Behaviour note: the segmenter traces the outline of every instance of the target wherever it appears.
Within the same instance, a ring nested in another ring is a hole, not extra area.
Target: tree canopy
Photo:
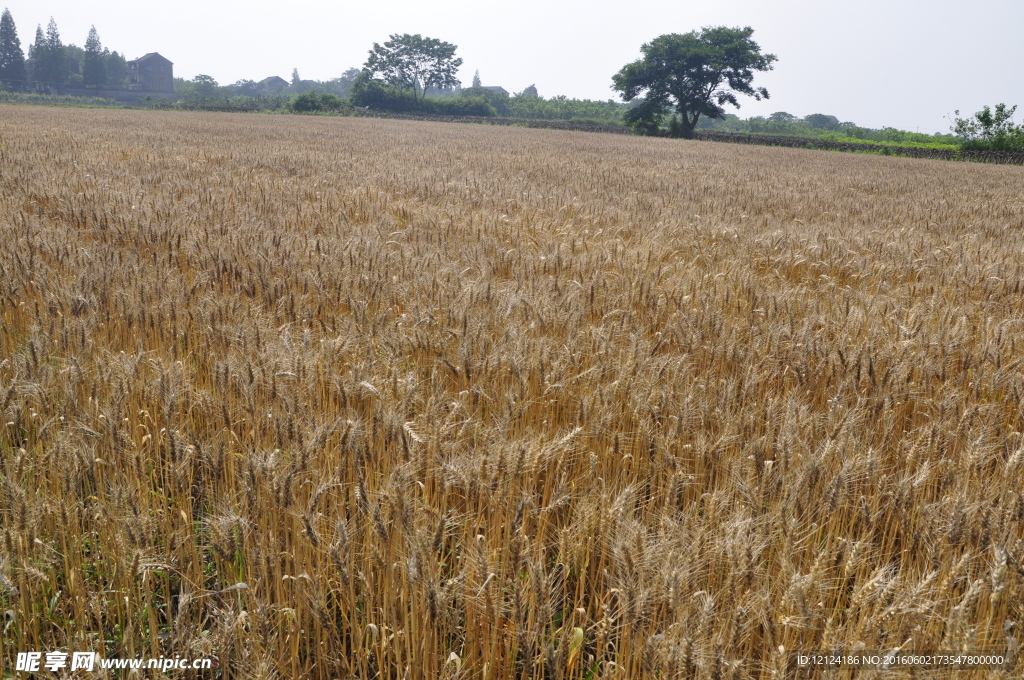
[[[0,17],[0,83],[12,90],[20,90],[26,85],[27,75],[24,55],[14,22],[9,10],[5,9]]]
[[[45,36],[42,30],[41,25],[37,25],[34,41],[29,45],[27,65],[29,75],[32,80],[39,80],[40,76],[40,64],[45,58],[47,47]]]
[[[672,126],[682,136],[690,137],[701,116],[720,119],[725,113],[725,103],[739,108],[738,94],[750,96],[757,100],[770,98],[765,87],[754,87],[752,83],[755,71],[771,71],[777,58],[774,54],[762,54],[760,47],[751,38],[753,28],[707,27],[684,34],[665,34],[642,46],[643,58],[624,66],[613,78],[613,89],[619,91],[626,102],[642,97],[642,103],[629,111],[625,119],[638,128],[652,133],[658,128],[667,111],[672,110],[681,118]]]
[[[85,49],[82,66],[82,72],[83,84],[87,87],[94,87],[99,88],[107,84],[107,72],[99,36],[94,26],[92,26],[85,43]]]
[[[458,86],[457,71],[463,60],[455,57],[456,45],[420,35],[392,34],[385,44],[374,43],[364,67],[372,76],[380,76],[386,84],[411,89],[417,97],[425,98],[427,89],[431,87],[441,88]]]
[[[34,44],[30,46],[29,55],[33,79],[47,86],[62,85],[66,83],[70,72],[68,61],[55,20],[51,17],[44,37],[42,30],[38,26]]]
[[[960,140],[963,148],[975,150],[1017,151],[1024,150],[1024,124],[1014,125],[1012,118],[1018,106],[1007,107],[1004,103],[996,104],[994,111],[986,104],[981,111],[975,113],[973,118],[959,119],[960,110],[955,111],[956,118],[951,129]]]

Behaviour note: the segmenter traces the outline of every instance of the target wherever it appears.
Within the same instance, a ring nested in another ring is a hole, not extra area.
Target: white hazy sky
[[[91,24],[96,26],[104,46],[133,58],[155,50],[173,61],[176,76],[211,75],[222,84],[274,75],[289,78],[294,66],[303,78],[323,80],[339,76],[346,68],[362,65],[373,42],[384,42],[391,33],[417,33],[455,43],[464,62],[460,76],[467,86],[477,68],[485,85],[500,85],[515,93],[534,82],[541,94],[606,100],[617,95],[610,89],[610,77],[625,64],[639,57],[640,45],[664,33],[682,33],[708,25],[751,26],[762,49],[779,57],[775,70],[754,79],[769,89],[772,100],[760,103],[744,97],[738,115],[745,117],[783,110],[798,116],[821,112],[870,127],[891,126],[924,132],[949,131],[947,116],[957,109],[971,114],[985,104],[1021,104],[1024,118],[1024,38],[1024,2],[1017,0],[817,0],[730,1],[654,0],[627,2],[620,0],[522,0],[518,2],[455,0],[400,0],[352,1],[182,0],[172,3],[113,0],[0,0],[12,12],[24,50],[33,41],[36,25],[55,17],[63,42],[83,45]]]

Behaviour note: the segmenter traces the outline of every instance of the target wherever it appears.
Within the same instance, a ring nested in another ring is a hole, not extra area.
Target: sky
[[[799,116],[822,112],[872,129],[887,126],[930,133],[948,131],[954,110],[966,115],[999,102],[1023,105],[1015,120],[1024,120],[1024,39],[1024,2],[1017,0],[815,0],[729,1],[651,0],[642,3],[619,0],[521,0],[517,2],[470,0],[273,1],[263,0],[180,0],[174,3],[110,0],[0,0],[12,13],[26,53],[37,26],[55,18],[63,42],[83,45],[91,24],[96,27],[104,46],[133,58],[156,51],[174,62],[175,76],[211,75],[221,84],[276,75],[289,79],[294,67],[304,79],[327,80],[364,63],[374,42],[386,42],[390,34],[417,33],[456,44],[464,63],[459,75],[467,87],[478,69],[484,85],[499,85],[515,93],[534,83],[541,95],[607,100],[616,97],[610,78],[624,65],[640,57],[641,45],[664,33],[686,33],[704,26],[751,26],[762,50],[778,57],[774,71],[756,75],[754,83],[768,88],[772,99],[760,102],[740,96],[741,110],[729,110],[743,117],[783,111]]]

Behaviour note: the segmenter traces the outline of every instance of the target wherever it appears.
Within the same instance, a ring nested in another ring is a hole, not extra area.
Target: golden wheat
[[[1024,169],[552,131],[376,120],[55,109],[0,106],[0,608],[6,611],[0,674],[12,673],[14,653],[33,649],[99,651],[106,656],[214,656],[223,678],[780,678],[793,675],[793,650],[867,649],[1014,650],[1024,615],[1024,346],[1016,348],[1024,320]],[[958,674],[959,678],[1019,677],[1022,663],[1012,660],[1001,670]]]

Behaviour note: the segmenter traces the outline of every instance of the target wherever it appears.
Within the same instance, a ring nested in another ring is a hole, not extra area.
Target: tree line
[[[83,49],[72,44],[64,45],[56,23],[52,16],[44,33],[42,26],[37,26],[33,43],[29,46],[27,58],[23,51],[14,20],[9,10],[5,9],[0,17],[0,87],[13,92],[35,91],[46,92],[65,87],[122,89],[127,86],[128,73],[126,60],[123,55],[103,47],[95,27],[91,27]]]
[[[1024,126],[1012,123],[1013,108],[1000,103],[993,111],[987,106],[970,118],[953,120],[952,135],[924,135],[888,128],[872,130],[819,113],[801,119],[784,112],[743,120],[725,111],[725,105],[740,108],[739,95],[768,100],[768,89],[753,84],[755,73],[773,70],[777,56],[764,52],[752,38],[753,28],[717,26],[678,34],[665,34],[641,46],[642,58],[626,65],[612,77],[612,86],[623,102],[541,97],[533,85],[513,95],[501,88],[483,86],[478,70],[470,87],[464,89],[456,75],[463,62],[452,43],[416,34],[393,34],[383,43],[374,43],[362,68],[350,68],[338,78],[327,81],[302,80],[295,68],[290,82],[271,77],[258,82],[245,79],[224,87],[207,74],[188,80],[175,78],[175,91],[185,108],[226,107],[292,110],[296,112],[351,112],[354,107],[399,113],[456,116],[494,116],[625,124],[641,134],[691,138],[697,128],[824,138],[840,141],[871,141],[906,144],[955,144],[968,149],[1024,150]],[[25,58],[11,13],[6,8],[0,18],[0,85],[13,91],[46,91],[64,86],[119,89],[128,85],[125,57],[103,47],[93,25],[83,48],[62,43],[55,21],[51,18],[45,34],[40,25]]]
[[[790,136],[834,141],[1000,150],[1024,150],[1024,126],[1014,125],[1011,118],[1016,108],[999,104],[993,112],[988,106],[969,119],[955,118],[951,134],[923,134],[887,127],[880,130],[862,127],[819,112],[800,118],[784,111],[744,119],[726,111],[724,105],[740,108],[739,95],[768,100],[768,89],[753,85],[754,73],[772,70],[778,57],[764,53],[753,39],[753,28],[707,27],[684,34],[665,34],[641,46],[642,58],[623,67],[612,79],[612,86],[625,102],[569,99],[561,95],[545,100],[533,85],[512,95],[501,89],[484,87],[478,70],[469,88],[463,88],[455,73],[463,63],[454,44],[416,34],[392,34],[387,42],[374,44],[362,69],[349,68],[341,79],[324,83],[302,81],[294,70],[289,90],[298,96],[282,104],[290,110],[303,113],[351,111],[351,107],[421,115],[478,116],[581,121],[630,125],[639,134],[692,138],[696,129]],[[249,80],[222,89],[222,94],[239,93],[258,85]],[[194,93],[204,84],[196,82],[181,85]],[[203,80],[215,84],[207,75],[194,80]]]

